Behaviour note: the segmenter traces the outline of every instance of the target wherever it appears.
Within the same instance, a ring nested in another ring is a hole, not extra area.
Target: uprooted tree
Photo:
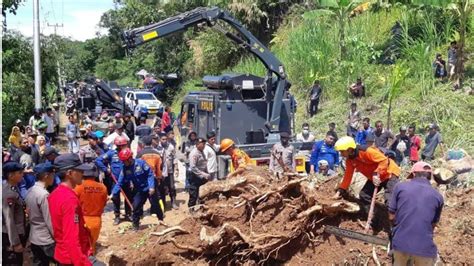
[[[241,176],[220,182],[212,182],[201,187],[201,198],[204,202],[194,216],[186,219],[177,226],[165,228],[151,234],[158,237],[158,243],[163,246],[170,245],[170,249],[178,256],[190,259],[204,257],[209,263],[240,263],[252,261],[262,263],[281,262],[289,260],[294,254],[310,244],[317,245],[323,242],[323,224],[339,224],[345,215],[358,218],[360,209],[357,203],[344,200],[335,200],[330,197],[334,192],[334,188],[339,179],[318,179],[312,176],[304,177],[296,175],[290,175],[280,178],[271,175],[263,168],[251,168]]]

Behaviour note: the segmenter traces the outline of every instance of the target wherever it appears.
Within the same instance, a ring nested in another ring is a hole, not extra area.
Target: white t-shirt
[[[206,143],[205,147],[203,151],[204,155],[207,160],[207,163],[208,173],[213,173],[217,172],[217,156],[216,151],[220,149],[219,148],[218,145],[214,145],[214,147],[211,147],[209,143]]]
[[[298,133],[300,134],[297,134],[297,136],[296,140],[302,142],[313,142],[315,140],[315,136],[311,133],[310,133],[306,136],[305,137],[302,133]]]
[[[105,138],[103,142],[104,142],[104,144],[108,146],[112,149],[115,149],[116,147],[114,143],[115,139],[119,136],[122,136],[126,138],[129,143],[130,141],[129,137],[124,133],[126,132],[122,132],[122,134],[120,135],[116,132],[115,132]]]

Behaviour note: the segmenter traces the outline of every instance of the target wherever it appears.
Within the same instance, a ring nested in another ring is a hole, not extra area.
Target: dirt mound
[[[366,218],[361,212],[356,200],[336,200],[330,199],[340,179],[316,180],[309,177],[289,176],[279,179],[269,174],[264,168],[251,168],[241,176],[226,181],[209,183],[201,188],[202,204],[197,212],[185,219],[176,226],[159,225],[148,229],[138,234],[117,236],[116,243],[139,243],[138,247],[115,252],[108,262],[112,265],[126,264],[145,265],[168,264],[269,264],[312,265],[347,264],[351,265],[364,264],[390,264],[385,247],[375,246],[354,240],[339,238],[324,232],[325,224],[362,232],[361,220],[365,222]],[[472,191],[461,191],[458,196],[450,195],[455,199],[455,203],[447,202],[440,227],[436,235],[442,261],[449,263],[465,263],[474,261],[471,254],[473,226],[472,219]],[[376,235],[388,239],[388,225],[384,226]],[[461,212],[467,219],[458,221]],[[379,211],[384,207],[378,206]]]

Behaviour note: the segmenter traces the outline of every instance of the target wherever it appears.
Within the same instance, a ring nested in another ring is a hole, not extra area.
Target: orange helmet
[[[118,155],[120,160],[123,161],[125,161],[133,157],[133,152],[128,148],[124,148],[126,149],[121,150]]]
[[[226,138],[227,139],[223,139],[220,144],[220,148],[221,152],[224,152],[234,145],[234,141],[230,139]]]
[[[114,141],[114,145],[119,146],[123,145],[127,145],[128,143],[127,139],[123,136],[120,136],[116,137]]]

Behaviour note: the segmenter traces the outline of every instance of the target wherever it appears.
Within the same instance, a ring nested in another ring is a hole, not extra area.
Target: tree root
[[[170,233],[174,232],[182,234],[189,234],[189,232],[183,229],[183,228],[179,226],[175,226],[166,229],[160,232],[154,232],[150,233],[150,235],[157,236],[164,236]]]

